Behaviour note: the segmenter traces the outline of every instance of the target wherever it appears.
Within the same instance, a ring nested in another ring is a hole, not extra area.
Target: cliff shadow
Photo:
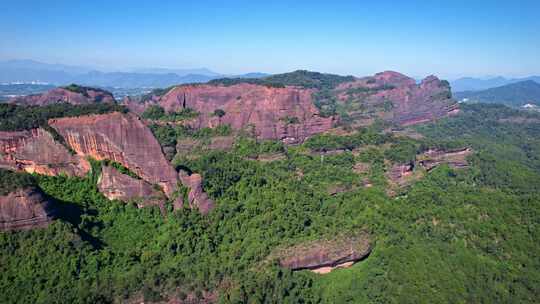
[[[80,229],[79,225],[82,223],[82,214],[93,216],[97,216],[98,212],[94,209],[89,209],[74,203],[63,201],[46,194],[44,194],[48,200],[54,203],[54,218],[62,220],[67,222],[78,228],[77,233],[81,238],[84,241],[88,242],[95,249],[101,249],[106,245],[101,240],[93,236],[83,229]],[[102,227],[102,222],[92,222],[84,224],[89,228],[98,227]]]

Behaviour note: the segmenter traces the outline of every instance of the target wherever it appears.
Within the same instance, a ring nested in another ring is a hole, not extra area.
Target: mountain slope
[[[513,107],[518,107],[529,103],[532,104],[540,105],[540,84],[532,80],[527,80],[481,91],[473,92],[474,91],[461,92],[455,93],[455,97],[459,100],[467,100],[468,102],[472,102],[495,103],[502,104]]]
[[[451,81],[451,86],[453,91],[455,92],[484,90],[518,82],[530,80],[540,83],[540,76],[533,76],[522,78],[507,78],[498,76],[500,77],[496,77],[485,79],[469,77],[465,77],[461,78]]]

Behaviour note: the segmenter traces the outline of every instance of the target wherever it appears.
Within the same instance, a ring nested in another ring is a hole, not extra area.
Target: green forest
[[[174,165],[202,174],[204,189],[218,206],[206,216],[189,209],[173,211],[171,202],[167,202],[167,213],[164,217],[157,207],[139,209],[134,205],[106,199],[97,189],[97,169],[83,177],[24,175],[0,171],[1,191],[15,185],[36,185],[61,206],[58,220],[45,229],[0,233],[0,303],[121,303],[140,297],[149,302],[156,302],[173,296],[182,299],[215,297],[219,303],[536,303],[540,295],[540,115],[514,110],[502,105],[463,105],[461,114],[413,128],[423,136],[416,139],[384,133],[384,125],[361,128],[348,135],[318,135],[297,146],[284,146],[281,142],[259,141],[240,135],[231,151],[203,151],[195,157],[174,157]],[[275,249],[355,231],[367,231],[372,238],[373,249],[369,257],[347,269],[337,269],[326,275],[280,268],[275,260],[269,258]],[[446,165],[439,166],[394,196],[389,196],[386,190],[389,186],[385,173],[393,163],[404,163],[415,159],[416,155],[432,147],[471,147],[474,152],[466,169],[453,169]],[[206,138],[230,133],[230,129],[218,131],[197,131],[153,124],[152,130],[163,146],[172,146],[182,137]],[[17,130],[38,125],[47,118],[68,114],[50,108],[44,113],[32,108],[29,114],[18,113],[15,121],[2,119],[1,130]],[[278,153],[285,157],[269,162],[256,161],[253,156]],[[352,168],[358,161],[369,165],[367,172],[357,173]],[[0,105],[0,116],[18,110],[14,106]],[[327,190],[336,184],[347,190],[331,196]],[[369,179],[372,187],[363,187],[362,179]]]
[[[227,78],[215,79],[208,82],[210,84],[230,86],[243,83],[263,85],[271,87],[276,87],[281,88],[287,86],[296,86],[305,88],[309,88],[326,90],[331,89],[344,82],[351,81],[355,79],[353,76],[343,76],[332,74],[322,73],[303,70],[298,70],[293,72],[273,75],[260,78]]]

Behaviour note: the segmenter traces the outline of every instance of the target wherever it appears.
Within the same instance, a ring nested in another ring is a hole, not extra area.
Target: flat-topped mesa
[[[66,87],[60,87],[41,94],[16,97],[12,98],[7,102],[22,105],[42,106],[60,103],[69,103],[75,105],[98,103],[100,102],[105,103],[114,103],[115,99],[111,93],[105,90],[75,85],[71,85]]]
[[[143,180],[135,178],[120,172],[115,168],[111,166],[103,166],[101,170],[101,174],[98,179],[97,185],[100,192],[104,194],[108,199],[113,200],[115,199],[127,202],[131,201],[136,202],[139,207],[142,207],[162,204],[164,200],[163,193],[157,190],[149,183]]]
[[[173,167],[166,161],[159,144],[151,132],[135,114],[125,114],[117,112],[105,114],[53,119],[49,120],[49,125],[55,129],[65,140],[68,145],[79,155],[85,157],[91,157],[98,160],[108,159],[119,163],[126,167],[151,184],[158,184],[169,197],[175,189],[178,181],[177,174]]]
[[[5,168],[14,170],[47,175],[55,175],[62,174],[82,176],[90,170],[90,165],[87,160],[82,157],[76,155],[72,155],[66,147],[54,140],[53,136],[47,131],[41,128],[22,131],[14,131],[10,132],[0,131],[0,168]]]
[[[18,189],[5,195],[0,196],[0,231],[15,230],[22,230],[35,228],[46,227],[54,218],[55,214],[55,210],[53,202],[49,201],[38,188],[30,187],[23,189]]]
[[[376,113],[381,119],[405,126],[432,121],[442,117],[454,114],[459,111],[457,104],[452,98],[450,87],[447,81],[442,81],[435,76],[429,76],[417,84],[414,79],[398,73],[388,71],[369,77],[361,78],[354,81],[340,84],[335,91],[340,102],[348,102],[352,100],[360,103],[369,110]]]
[[[312,135],[326,131],[333,126],[334,118],[330,117],[326,118],[319,115],[319,110],[314,106],[312,98],[313,90],[296,87],[275,87],[253,84],[241,83],[228,86],[222,85],[186,85],[175,87],[159,98],[151,99],[150,103],[158,104],[167,111],[179,111],[186,108],[191,108],[201,114],[189,124],[196,128],[211,127],[227,124],[236,130],[246,129],[258,138],[263,139],[275,139],[290,143],[300,142]],[[215,115],[215,110],[223,110],[225,115]]]
[[[278,261],[281,266],[293,270],[302,270],[307,269],[321,273],[326,273],[337,267],[346,267],[352,265],[352,263],[359,261],[368,256],[372,249],[371,243],[369,235],[361,232],[359,235],[346,237],[339,237],[333,240],[326,240],[314,241],[297,245],[278,253]]]

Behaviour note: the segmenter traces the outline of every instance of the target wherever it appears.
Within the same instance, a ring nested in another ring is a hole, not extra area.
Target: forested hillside
[[[177,155],[172,162],[179,168],[201,173],[204,178],[203,188],[218,206],[206,216],[187,208],[173,212],[171,200],[164,216],[157,207],[138,208],[132,204],[107,200],[96,188],[100,168],[95,167],[86,177],[49,176],[35,175],[31,178],[15,177],[14,185],[36,184],[61,206],[58,219],[46,229],[0,233],[0,303],[98,303],[144,301],[200,299],[231,303],[535,303],[540,296],[540,193],[536,183],[540,178],[540,115],[511,110],[503,106],[471,105],[462,107],[462,114],[414,128],[424,136],[406,137],[384,133],[385,124],[359,129],[347,135],[319,135],[298,146],[288,146],[272,141],[257,142],[249,137],[239,137],[229,151],[200,150],[194,155]],[[288,248],[305,241],[316,241],[361,231],[369,234],[373,245],[370,256],[350,267],[322,275],[307,271],[293,271],[280,267],[272,257],[278,248]],[[414,161],[420,153],[435,147],[443,149],[470,147],[474,152],[466,169],[453,169],[443,164],[428,172],[420,167],[414,169],[420,178],[398,189],[387,179],[391,165]],[[22,113],[17,123],[4,128],[18,129],[19,123],[32,125]],[[177,138],[174,132],[163,136],[162,143],[169,137]],[[368,169],[357,171],[358,163]],[[181,133],[180,137],[191,137],[191,133]]]
[[[530,80],[518,82],[480,91],[471,91],[459,92],[454,95],[460,100],[465,100],[469,102],[494,103],[499,104],[503,104],[512,107],[519,107],[528,104],[540,105],[540,83]]]

